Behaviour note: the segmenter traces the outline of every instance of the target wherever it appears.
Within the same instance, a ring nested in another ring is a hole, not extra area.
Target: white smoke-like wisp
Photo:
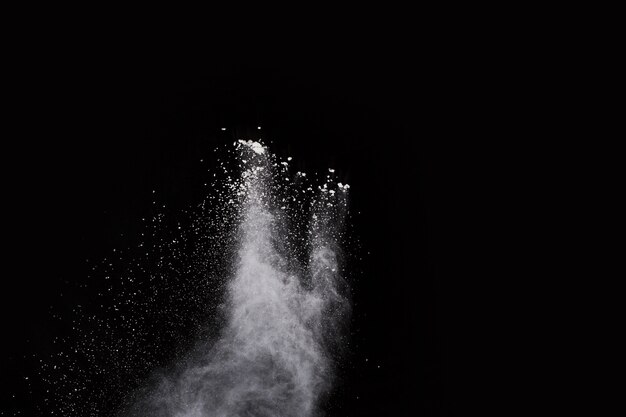
[[[302,188],[302,199],[289,197],[300,206],[292,215],[275,190],[275,162],[262,143],[240,140],[237,145],[243,168],[240,180],[232,192],[239,205],[238,247],[233,275],[228,284],[225,303],[225,322],[219,336],[190,357],[177,371],[172,371],[134,405],[131,416],[171,417],[305,417],[317,415],[320,397],[328,390],[333,374],[330,346],[339,338],[338,329],[348,310],[348,303],[342,290],[340,238],[346,206],[347,185],[331,183],[316,188]]]

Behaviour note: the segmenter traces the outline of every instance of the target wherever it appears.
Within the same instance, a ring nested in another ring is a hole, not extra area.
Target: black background
[[[153,186],[175,188],[185,180],[185,164],[196,157],[206,138],[219,142],[219,127],[263,126],[264,136],[272,141],[272,151],[290,157],[305,170],[322,170],[331,165],[352,187],[352,209],[362,214],[355,216],[355,231],[367,255],[361,267],[364,273],[354,285],[353,348],[335,398],[336,407],[329,415],[356,416],[452,415],[494,395],[484,358],[496,349],[480,333],[482,271],[472,267],[482,241],[480,219],[472,217],[482,200],[479,184],[480,159],[469,156],[482,153],[476,139],[487,133],[485,101],[498,100],[480,88],[483,72],[479,57],[456,44],[418,46],[407,43],[400,46],[358,46],[270,56],[262,47],[236,51],[209,46],[191,51],[141,47],[109,48],[104,44],[57,49],[51,44],[29,55],[10,82],[12,91],[11,126],[3,154],[6,256],[8,260],[2,282],[3,336],[2,377],[4,394],[17,394],[10,404],[28,409],[35,401],[21,378],[35,367],[27,356],[48,349],[50,340],[57,330],[49,325],[48,305],[66,303],[58,296],[61,280],[83,280],[84,258],[99,256],[115,244],[117,235],[129,231],[148,204]]]

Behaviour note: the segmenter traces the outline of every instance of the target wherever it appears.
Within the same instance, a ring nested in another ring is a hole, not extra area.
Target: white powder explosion
[[[320,399],[328,390],[332,381],[333,370],[332,345],[341,342],[339,329],[349,309],[343,284],[340,248],[348,185],[336,184],[329,173],[326,183],[315,188],[306,184],[305,174],[297,173],[300,182],[287,192],[276,185],[276,178],[280,178],[287,168],[280,165],[260,142],[240,141],[236,144],[241,160],[242,172],[239,180],[233,181],[232,193],[239,212],[238,247],[232,276],[228,284],[224,306],[224,325],[215,340],[202,342],[199,348],[174,370],[163,372],[157,383],[140,396],[127,415],[149,417],[304,417],[319,415]]]

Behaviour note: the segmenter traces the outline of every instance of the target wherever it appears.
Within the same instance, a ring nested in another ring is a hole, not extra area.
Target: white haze
[[[225,324],[216,340],[206,343],[203,351],[166,376],[134,405],[131,416],[170,417],[306,417],[319,415],[319,397],[327,392],[332,381],[333,369],[329,346],[338,335],[338,324],[345,316],[348,306],[341,289],[339,238],[345,210],[347,185],[334,186],[332,181],[310,192],[308,209],[303,209],[309,221],[297,221],[276,203],[273,180],[276,163],[265,147],[257,142],[240,141],[237,145],[243,165],[241,179],[233,193],[237,196],[240,206],[239,242],[234,273],[229,282],[225,303]],[[289,249],[287,244],[289,228],[306,228],[296,251],[305,251],[304,262],[298,262],[293,248]]]

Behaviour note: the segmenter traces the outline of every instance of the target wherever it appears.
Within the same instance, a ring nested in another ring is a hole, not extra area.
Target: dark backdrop
[[[270,57],[261,52],[223,54],[223,50],[205,50],[190,59],[174,54],[106,50],[88,53],[79,48],[71,51],[44,51],[11,80],[13,130],[3,146],[5,241],[8,261],[2,280],[3,353],[1,362],[3,406],[8,410],[32,407],[41,394],[24,382],[36,365],[32,355],[47,349],[56,331],[48,319],[50,305],[72,304],[71,294],[59,295],[62,280],[84,281],[84,258],[100,256],[114,245],[120,233],[131,233],[155,186],[181,189],[174,198],[185,201],[185,164],[206,149],[223,139],[214,133],[221,127],[261,126],[275,153],[290,157],[305,170],[322,170],[331,165],[352,186],[351,205],[355,212],[354,229],[367,255],[359,268],[363,271],[353,285],[354,309],[351,352],[329,415],[362,416],[446,415],[487,394],[481,388],[484,370],[474,353],[483,351],[474,311],[481,308],[471,300],[480,273],[469,268],[471,255],[481,238],[468,236],[466,230],[475,226],[470,217],[479,198],[473,190],[474,171],[482,169],[466,160],[472,138],[481,134],[481,96],[468,71],[458,69],[472,60],[442,52],[418,50],[343,51],[304,57]]]

